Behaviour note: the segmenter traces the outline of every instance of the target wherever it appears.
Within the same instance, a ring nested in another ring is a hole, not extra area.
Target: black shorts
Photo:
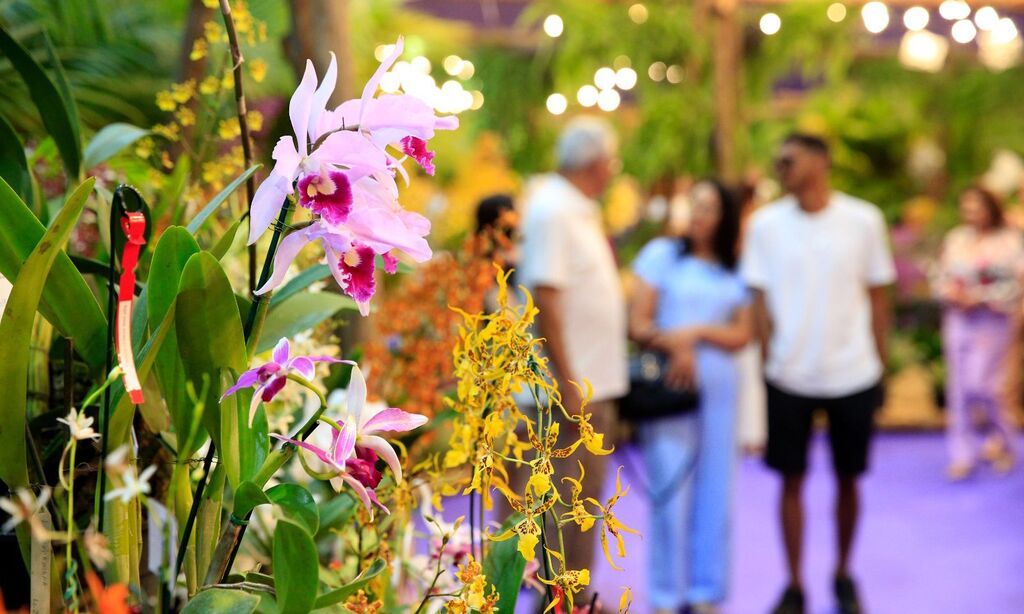
[[[787,392],[767,383],[768,435],[766,457],[766,464],[784,475],[800,475],[806,471],[808,450],[814,412],[820,409],[827,412],[830,444],[834,470],[839,475],[860,475],[866,470],[869,445],[873,429],[875,413],[882,403],[883,395],[881,384],[846,396],[834,398],[805,397]]]

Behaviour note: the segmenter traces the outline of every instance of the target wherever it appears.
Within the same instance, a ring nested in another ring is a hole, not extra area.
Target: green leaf
[[[339,494],[321,504],[319,510],[320,525],[315,537],[317,541],[327,537],[331,529],[340,527],[348,523],[356,512],[357,507],[356,498],[344,494]]]
[[[49,274],[43,292],[40,311],[64,336],[74,338],[76,352],[98,374],[105,363],[107,323],[99,304],[82,275],[77,270],[65,252],[59,252]],[[3,179],[0,179],[0,237],[0,274],[12,280],[18,276],[23,264],[44,235],[45,227]]]
[[[106,126],[98,131],[86,147],[84,153],[83,168],[89,169],[108,160],[141,138],[149,134],[149,131],[127,123],[114,123]]]
[[[176,299],[181,276],[186,264],[191,257],[201,251],[198,244],[189,232],[180,226],[171,226],[164,231],[154,250],[147,285],[147,297],[146,306],[149,322],[161,323]],[[203,437],[190,437],[196,406],[186,393],[185,369],[181,360],[175,328],[171,331],[157,354],[154,369],[178,439],[177,453],[180,460],[190,457],[202,442]]]
[[[497,608],[499,612],[514,612],[518,596],[521,588],[523,575],[526,565],[526,561],[518,550],[518,540],[513,539],[489,544],[483,563],[483,572],[498,591],[499,597]],[[505,523],[499,532],[503,533],[523,520],[522,514],[514,513]]]
[[[32,179],[25,154],[24,146],[20,138],[11,125],[4,117],[0,115],[0,175],[18,194],[26,202],[31,202],[33,197]]]
[[[208,203],[189,223],[187,227],[189,231],[194,234],[201,228],[203,224],[227,199],[240,185],[262,165],[257,164],[249,168],[227,186]]]
[[[233,244],[239,228],[241,224],[241,220],[236,220],[225,232],[221,238],[217,242],[209,251],[219,260],[223,259]]]
[[[328,592],[317,598],[314,605],[316,609],[328,607],[342,602],[362,588],[387,568],[387,563],[381,559],[377,559],[353,581],[346,585]],[[498,610],[504,613],[505,610]]]
[[[242,481],[238,486],[234,494],[234,501],[233,514],[238,518],[243,518],[251,512],[257,506],[272,503],[266,494],[261,488],[251,481]]]
[[[199,252],[188,259],[181,275],[176,301],[175,328],[179,351],[186,375],[197,391],[202,390],[204,377],[209,380],[203,423],[214,438],[226,466],[229,483],[235,488],[240,480],[240,457],[225,452],[222,445],[220,428],[222,411],[217,411],[220,401],[224,371],[237,374],[245,370],[247,359],[240,317],[228,278],[217,259],[207,252]],[[235,411],[236,402],[226,403],[226,411]],[[231,400],[245,398],[240,394],[236,394]],[[246,419],[249,413],[245,407]]]
[[[311,536],[303,527],[288,520],[282,519],[276,525],[273,541],[273,566],[277,601],[280,614],[307,614],[312,610],[317,597],[319,563],[316,548]]]
[[[256,609],[260,601],[260,597],[243,591],[220,588],[211,588],[202,591],[195,595],[186,605],[181,614],[252,614]]]
[[[305,527],[311,535],[316,535],[319,525],[319,515],[316,502],[310,492],[305,488],[297,484],[283,483],[270,488],[266,493],[267,497],[274,503],[281,507],[284,517]]]
[[[314,327],[343,309],[358,309],[356,303],[349,297],[328,292],[313,293],[304,291],[294,295],[286,301],[270,309],[265,322],[257,353],[269,350],[283,337],[290,337]]]
[[[27,380],[34,317],[43,294],[45,281],[77,222],[95,181],[90,177],[70,195],[61,211],[27,259],[16,278],[0,324],[0,339],[4,340],[0,347],[0,390],[4,391],[0,398],[0,477],[10,488],[26,486],[28,482],[25,435]]]
[[[66,90],[66,82],[58,62],[54,62],[57,80],[51,79],[43,69],[32,57],[25,48],[12,37],[5,28],[0,27],[0,50],[10,61],[28,87],[32,99],[38,110],[44,125],[56,144],[64,165],[69,181],[79,176],[81,163],[80,142],[78,132],[77,114],[73,100],[66,100],[62,90]]]

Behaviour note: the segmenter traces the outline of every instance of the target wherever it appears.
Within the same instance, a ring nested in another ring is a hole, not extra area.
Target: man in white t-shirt
[[[745,241],[740,273],[754,292],[755,316],[766,356],[765,373],[768,391],[768,435],[766,463],[782,475],[781,517],[790,582],[773,614],[803,614],[804,602],[801,565],[803,522],[802,492],[813,413],[822,408],[828,415],[830,444],[837,483],[837,527],[839,548],[834,587],[841,614],[861,613],[855,585],[849,574],[849,558],[858,516],[858,478],[865,470],[875,410],[880,406],[889,317],[887,287],[896,279],[884,219],[876,206],[831,189],[829,181],[830,158],[826,143],[817,137],[794,133],[783,142],[775,166],[787,196],[753,214]]]
[[[533,293],[538,309],[538,334],[545,339],[544,348],[567,410],[578,414],[582,400],[571,382],[589,382],[594,392],[586,411],[592,414],[591,424],[610,441],[615,423],[615,400],[628,391],[625,301],[613,251],[604,230],[597,199],[606,189],[615,173],[617,141],[610,127],[600,119],[581,117],[569,123],[559,139],[556,151],[559,172],[540,178],[527,199],[521,231],[523,239],[518,272],[521,282]],[[577,457],[585,467],[584,495],[600,499],[609,456],[574,455],[569,463],[556,464],[556,478],[565,475],[578,476]],[[575,569],[592,567],[595,533],[565,532],[566,568]]]

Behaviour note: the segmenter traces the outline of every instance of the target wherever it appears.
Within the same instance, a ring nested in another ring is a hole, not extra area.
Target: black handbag
[[[694,389],[677,389],[669,387],[664,383],[664,375],[667,369],[669,360],[665,354],[651,351],[642,351],[629,358],[630,391],[620,402],[620,414],[623,419],[633,422],[642,422],[665,417],[687,414],[695,411],[699,404],[699,392]]]

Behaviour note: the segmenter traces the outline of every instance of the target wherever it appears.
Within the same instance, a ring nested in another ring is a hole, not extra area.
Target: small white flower
[[[108,540],[104,534],[96,530],[94,526],[90,525],[87,529],[83,536],[83,540],[86,551],[89,557],[97,567],[101,569],[105,568],[107,564],[113,560],[113,555],[110,550]]]
[[[72,408],[68,415],[64,418],[58,418],[57,421],[63,423],[68,426],[72,438],[78,440],[84,440],[88,439],[97,440],[101,437],[92,427],[94,419],[86,416],[84,412],[79,412]]]
[[[141,475],[136,476],[136,470],[132,467],[128,467],[121,476],[124,485],[120,488],[109,491],[104,498],[107,501],[116,499],[120,499],[122,503],[127,503],[138,496],[149,494],[151,490],[149,480],[156,471],[156,465],[151,465],[142,472]]]
[[[129,447],[127,444],[123,444],[108,455],[105,460],[105,465],[110,472],[116,475],[124,473],[128,468],[127,458]]]
[[[37,499],[28,489],[18,488],[15,492],[15,498],[0,497],[0,508],[12,517],[0,527],[0,531],[7,533],[23,522],[28,522],[34,534],[38,536],[46,536],[47,532],[38,518],[38,513],[45,507],[51,496],[51,491],[50,487],[44,487]]]

